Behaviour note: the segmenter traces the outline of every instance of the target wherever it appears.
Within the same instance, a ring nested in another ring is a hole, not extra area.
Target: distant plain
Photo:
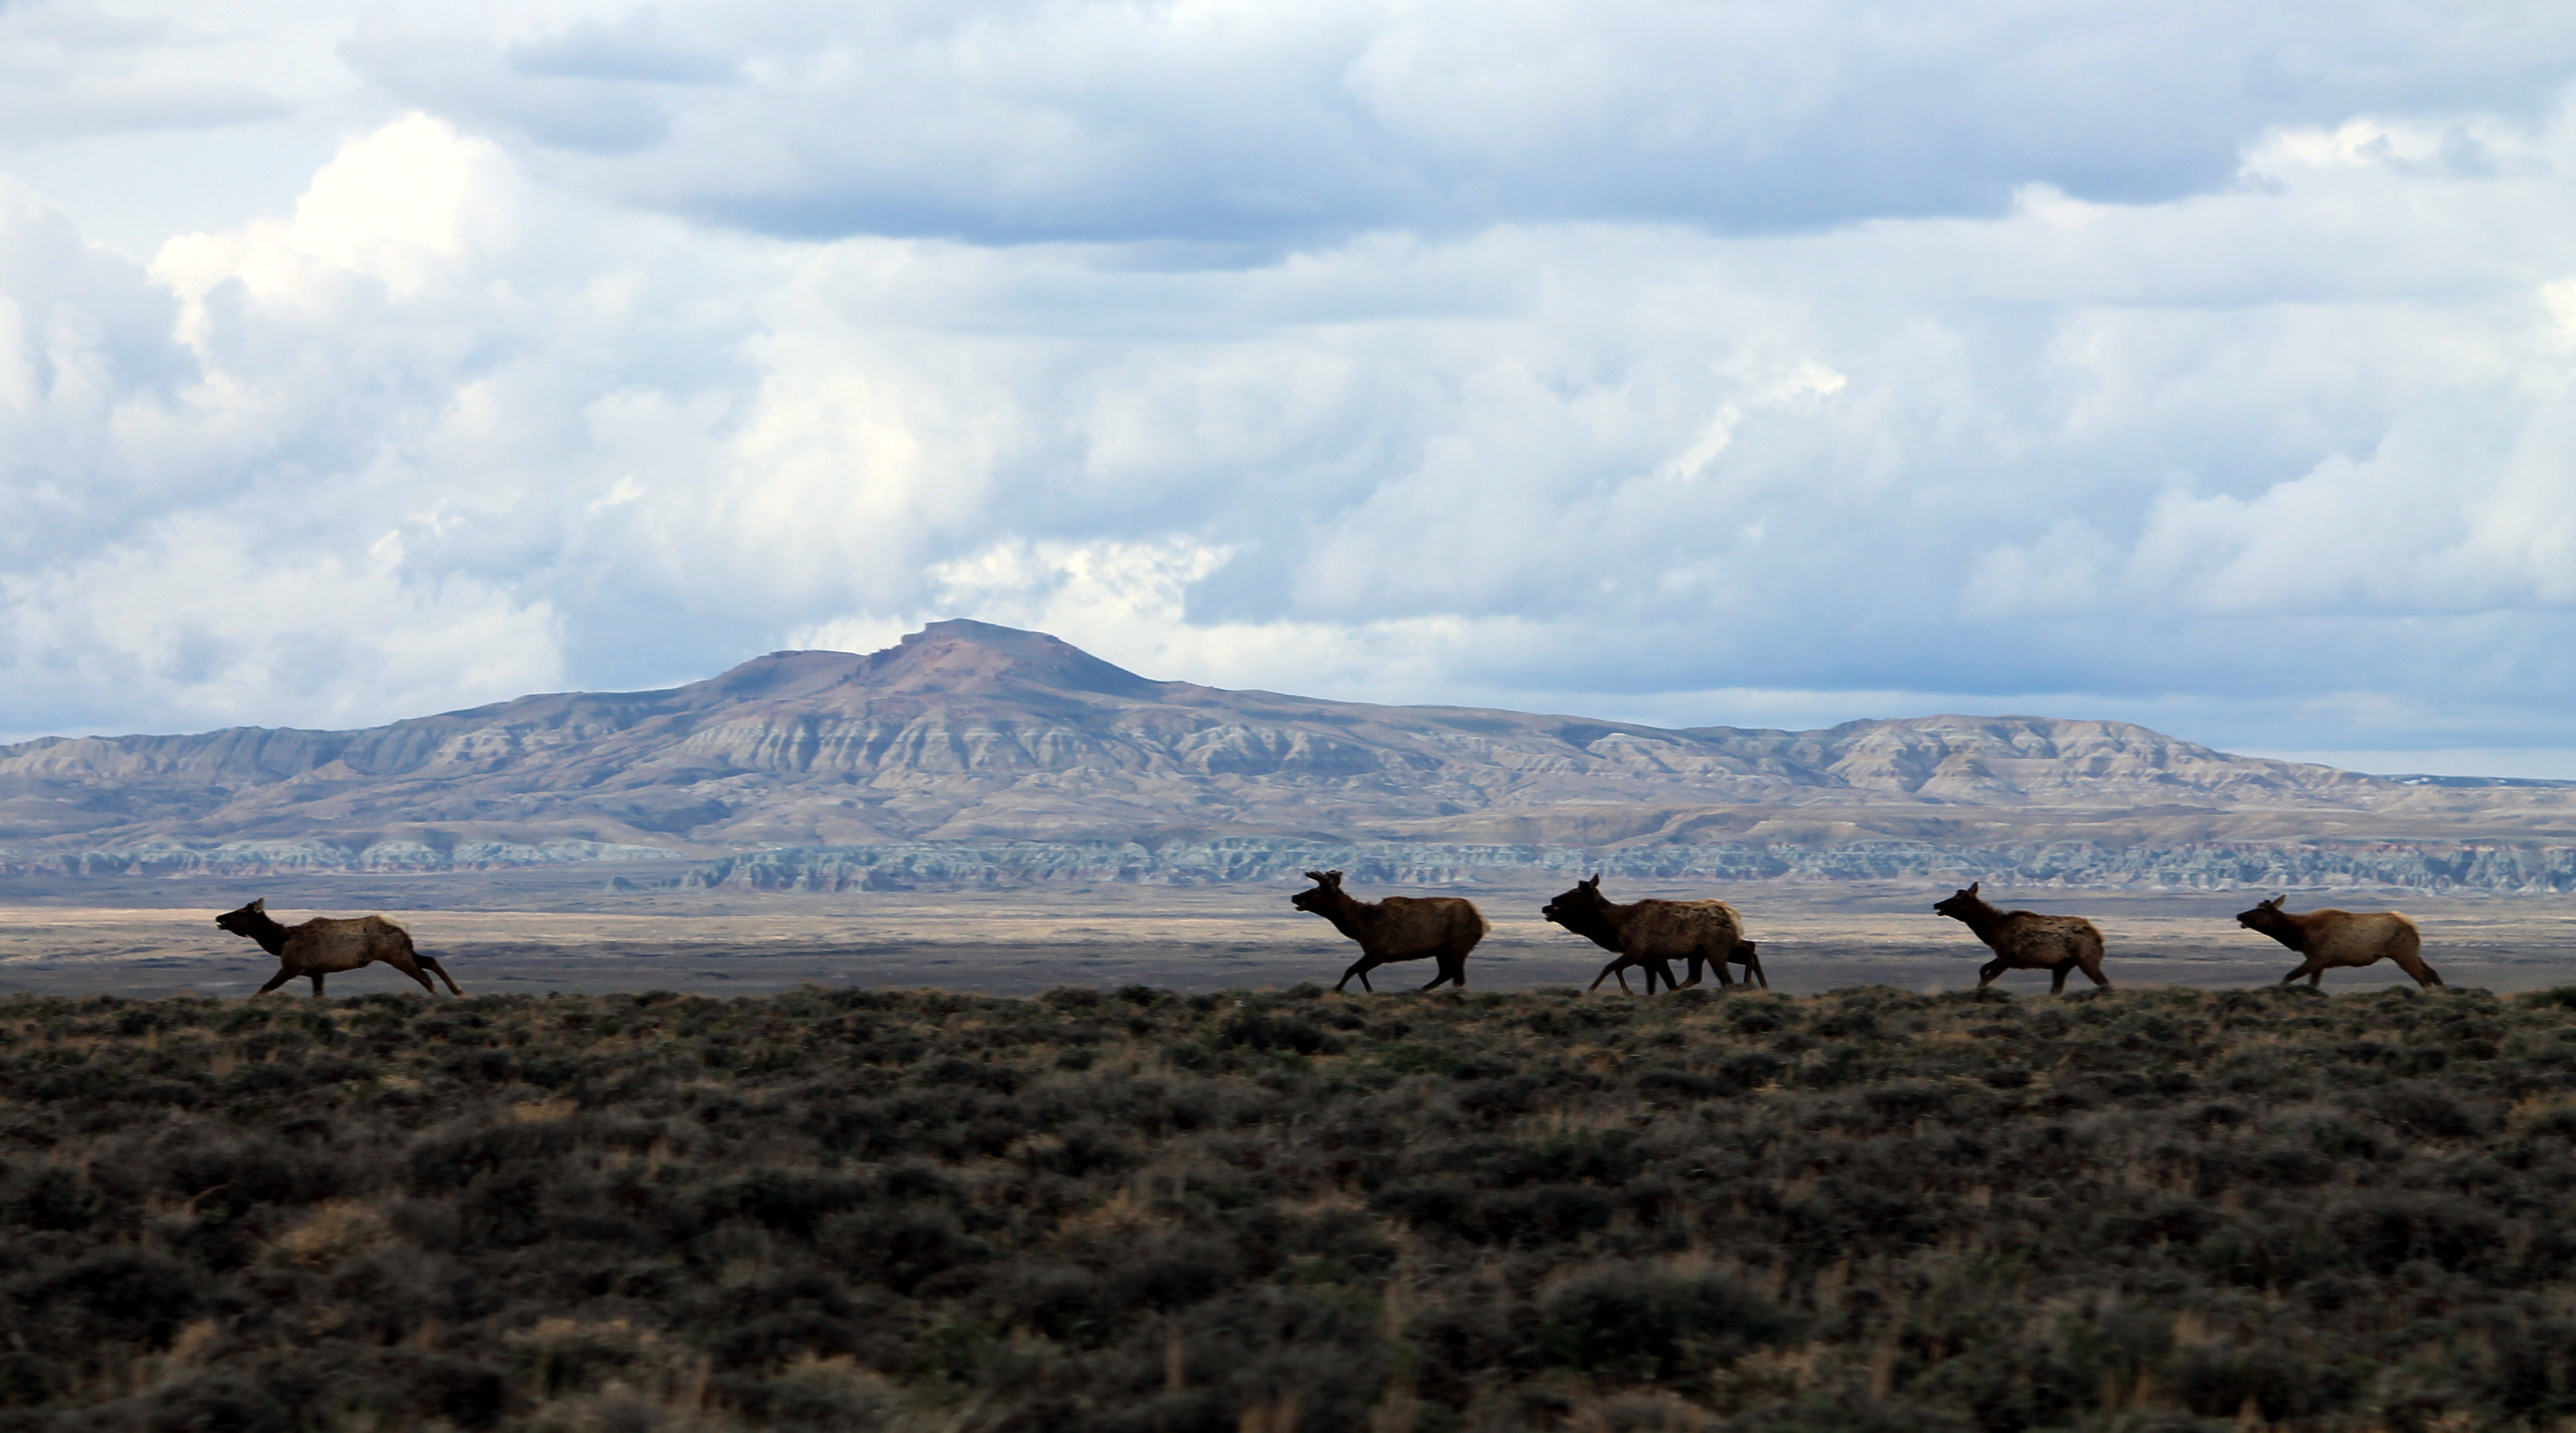
[[[1056,986],[1147,986],[1184,991],[1331,984],[1356,955],[1356,947],[1287,902],[1302,882],[1194,887],[1046,884],[964,889],[820,894],[663,886],[668,864],[377,877],[350,875],[206,880],[23,878],[0,882],[0,993],[224,996],[254,991],[276,968],[255,946],[214,929],[212,915],[261,895],[282,919],[380,912],[400,921],[474,993],[673,991],[757,995],[806,985],[920,987],[1020,996]],[[1728,887],[1612,883],[1615,898],[1725,896],[1741,911],[1775,988],[1799,994],[1868,983],[1926,991],[1972,986],[1985,953],[1964,928],[1930,913],[1946,883],[1775,883]],[[2276,982],[2297,958],[2232,921],[2264,893],[1994,889],[1998,904],[2090,917],[2105,931],[2114,984],[2226,986]],[[2576,896],[2293,892],[2291,908],[2404,909],[2424,928],[2426,956],[2449,983],[2512,992],[2576,983]],[[1608,956],[1540,919],[1538,909],[1566,880],[1437,888],[1368,887],[1360,895],[1459,893],[1476,900],[1495,927],[1469,964],[1471,989],[1588,984]],[[403,978],[378,966],[331,979],[332,996],[412,988]],[[2362,990],[2406,982],[2385,966],[2328,974],[2329,989]],[[1406,990],[1430,978],[1428,966],[1397,965],[1374,975],[1380,992]],[[2045,992],[2045,973],[2016,971],[2000,983],[2017,994]]]

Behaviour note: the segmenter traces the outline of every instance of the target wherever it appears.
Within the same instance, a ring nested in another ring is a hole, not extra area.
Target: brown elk
[[[2026,911],[2004,912],[1985,902],[1979,895],[1979,882],[1935,904],[1936,913],[1964,922],[1980,940],[1995,952],[1995,958],[1980,969],[1979,989],[2011,969],[2047,969],[2053,974],[2051,994],[2062,993],[2068,972],[2080,968],[2098,986],[2110,986],[2101,969],[2105,942],[2097,928],[2084,918],[2041,915]]]
[[[279,972],[253,995],[262,995],[299,976],[311,979],[314,997],[323,996],[326,974],[354,970],[371,963],[385,963],[416,980],[433,996],[437,990],[423,970],[434,973],[459,997],[462,989],[434,958],[417,952],[406,929],[375,914],[359,918],[313,918],[290,928],[267,915],[263,897],[215,919],[224,931],[251,939],[282,962]]]
[[[1305,875],[1318,884],[1291,897],[1295,908],[1324,917],[1361,947],[1362,955],[1333,987],[1338,993],[1354,975],[1373,993],[1366,972],[1383,964],[1428,958],[1435,960],[1439,974],[1421,989],[1427,991],[1448,982],[1464,989],[1466,956],[1491,928],[1471,901],[1454,897],[1387,897],[1375,902],[1362,902],[1341,890],[1342,871],[1306,871]]]
[[[1713,966],[1721,987],[1735,984],[1726,968],[1729,960],[1746,967],[1746,982],[1768,987],[1753,942],[1742,939],[1739,917],[1723,900],[1677,901],[1649,899],[1624,905],[1610,903],[1599,891],[1599,873],[1549,902],[1542,910],[1543,917],[1619,955],[1606,966],[1587,990],[1596,989],[1603,979],[1616,976],[1623,993],[1630,993],[1623,973],[1629,967],[1642,967],[1649,996],[1659,975],[1668,990],[1700,985],[1704,966]],[[1674,959],[1687,959],[1689,979],[1676,984],[1670,967]]]
[[[2424,988],[2441,987],[2442,979],[2420,956],[2420,933],[2409,917],[2396,912],[2355,913],[2329,908],[2296,915],[2281,909],[2286,896],[2278,896],[2238,915],[2239,926],[2263,933],[2303,956],[2304,961],[2281,980],[2286,985],[2306,975],[2312,987],[2319,986],[2325,969],[2365,967],[2387,957]]]

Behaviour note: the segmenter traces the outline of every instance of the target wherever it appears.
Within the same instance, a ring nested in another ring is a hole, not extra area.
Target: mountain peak
[[[1080,651],[1050,634],[963,618],[956,618],[927,623],[922,630],[902,636],[898,646],[958,642],[1004,651]]]
[[[784,650],[747,660],[707,684],[725,700],[762,699],[808,695],[848,684],[879,694],[979,695],[1003,692],[1101,695],[1151,701],[1161,697],[1164,686],[1100,659],[1052,635],[968,619],[933,622],[901,638],[896,646],[863,655],[827,650]]]
[[[850,679],[876,689],[958,692],[1004,687],[1155,700],[1164,686],[1092,655],[1052,635],[968,619],[951,619],[927,624],[922,630],[904,636],[897,646],[868,655]]]

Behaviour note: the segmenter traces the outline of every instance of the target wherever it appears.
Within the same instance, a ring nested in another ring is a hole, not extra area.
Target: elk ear
[[[1338,887],[1343,877],[1343,872],[1337,869],[1324,872],[1320,879],[1322,883],[1331,886]]]
[[[1971,883],[1970,887],[1966,888],[1964,894],[1973,897],[1977,896],[1981,885],[1981,881]]]
[[[1321,883],[1326,879],[1323,872],[1315,870],[1307,870],[1303,874],[1309,880]]]
[[[2280,909],[2287,897],[2284,893],[2260,904],[2264,907],[2276,910]]]
[[[265,907],[264,897],[256,899],[250,903],[246,909],[253,912],[264,913]]]

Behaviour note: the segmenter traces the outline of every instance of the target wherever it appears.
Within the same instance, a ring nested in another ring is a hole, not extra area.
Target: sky
[[[0,0],[0,736],[373,724],[543,690],[667,687],[777,648],[873,649],[945,616],[1041,628],[1149,676],[1362,700],[1507,706],[1680,725],[1790,726],[1957,711],[2129,720],[2220,747],[2381,771],[2576,777],[2576,7],[2544,3],[1871,4],[1832,0],[1063,0],[477,4]]]

